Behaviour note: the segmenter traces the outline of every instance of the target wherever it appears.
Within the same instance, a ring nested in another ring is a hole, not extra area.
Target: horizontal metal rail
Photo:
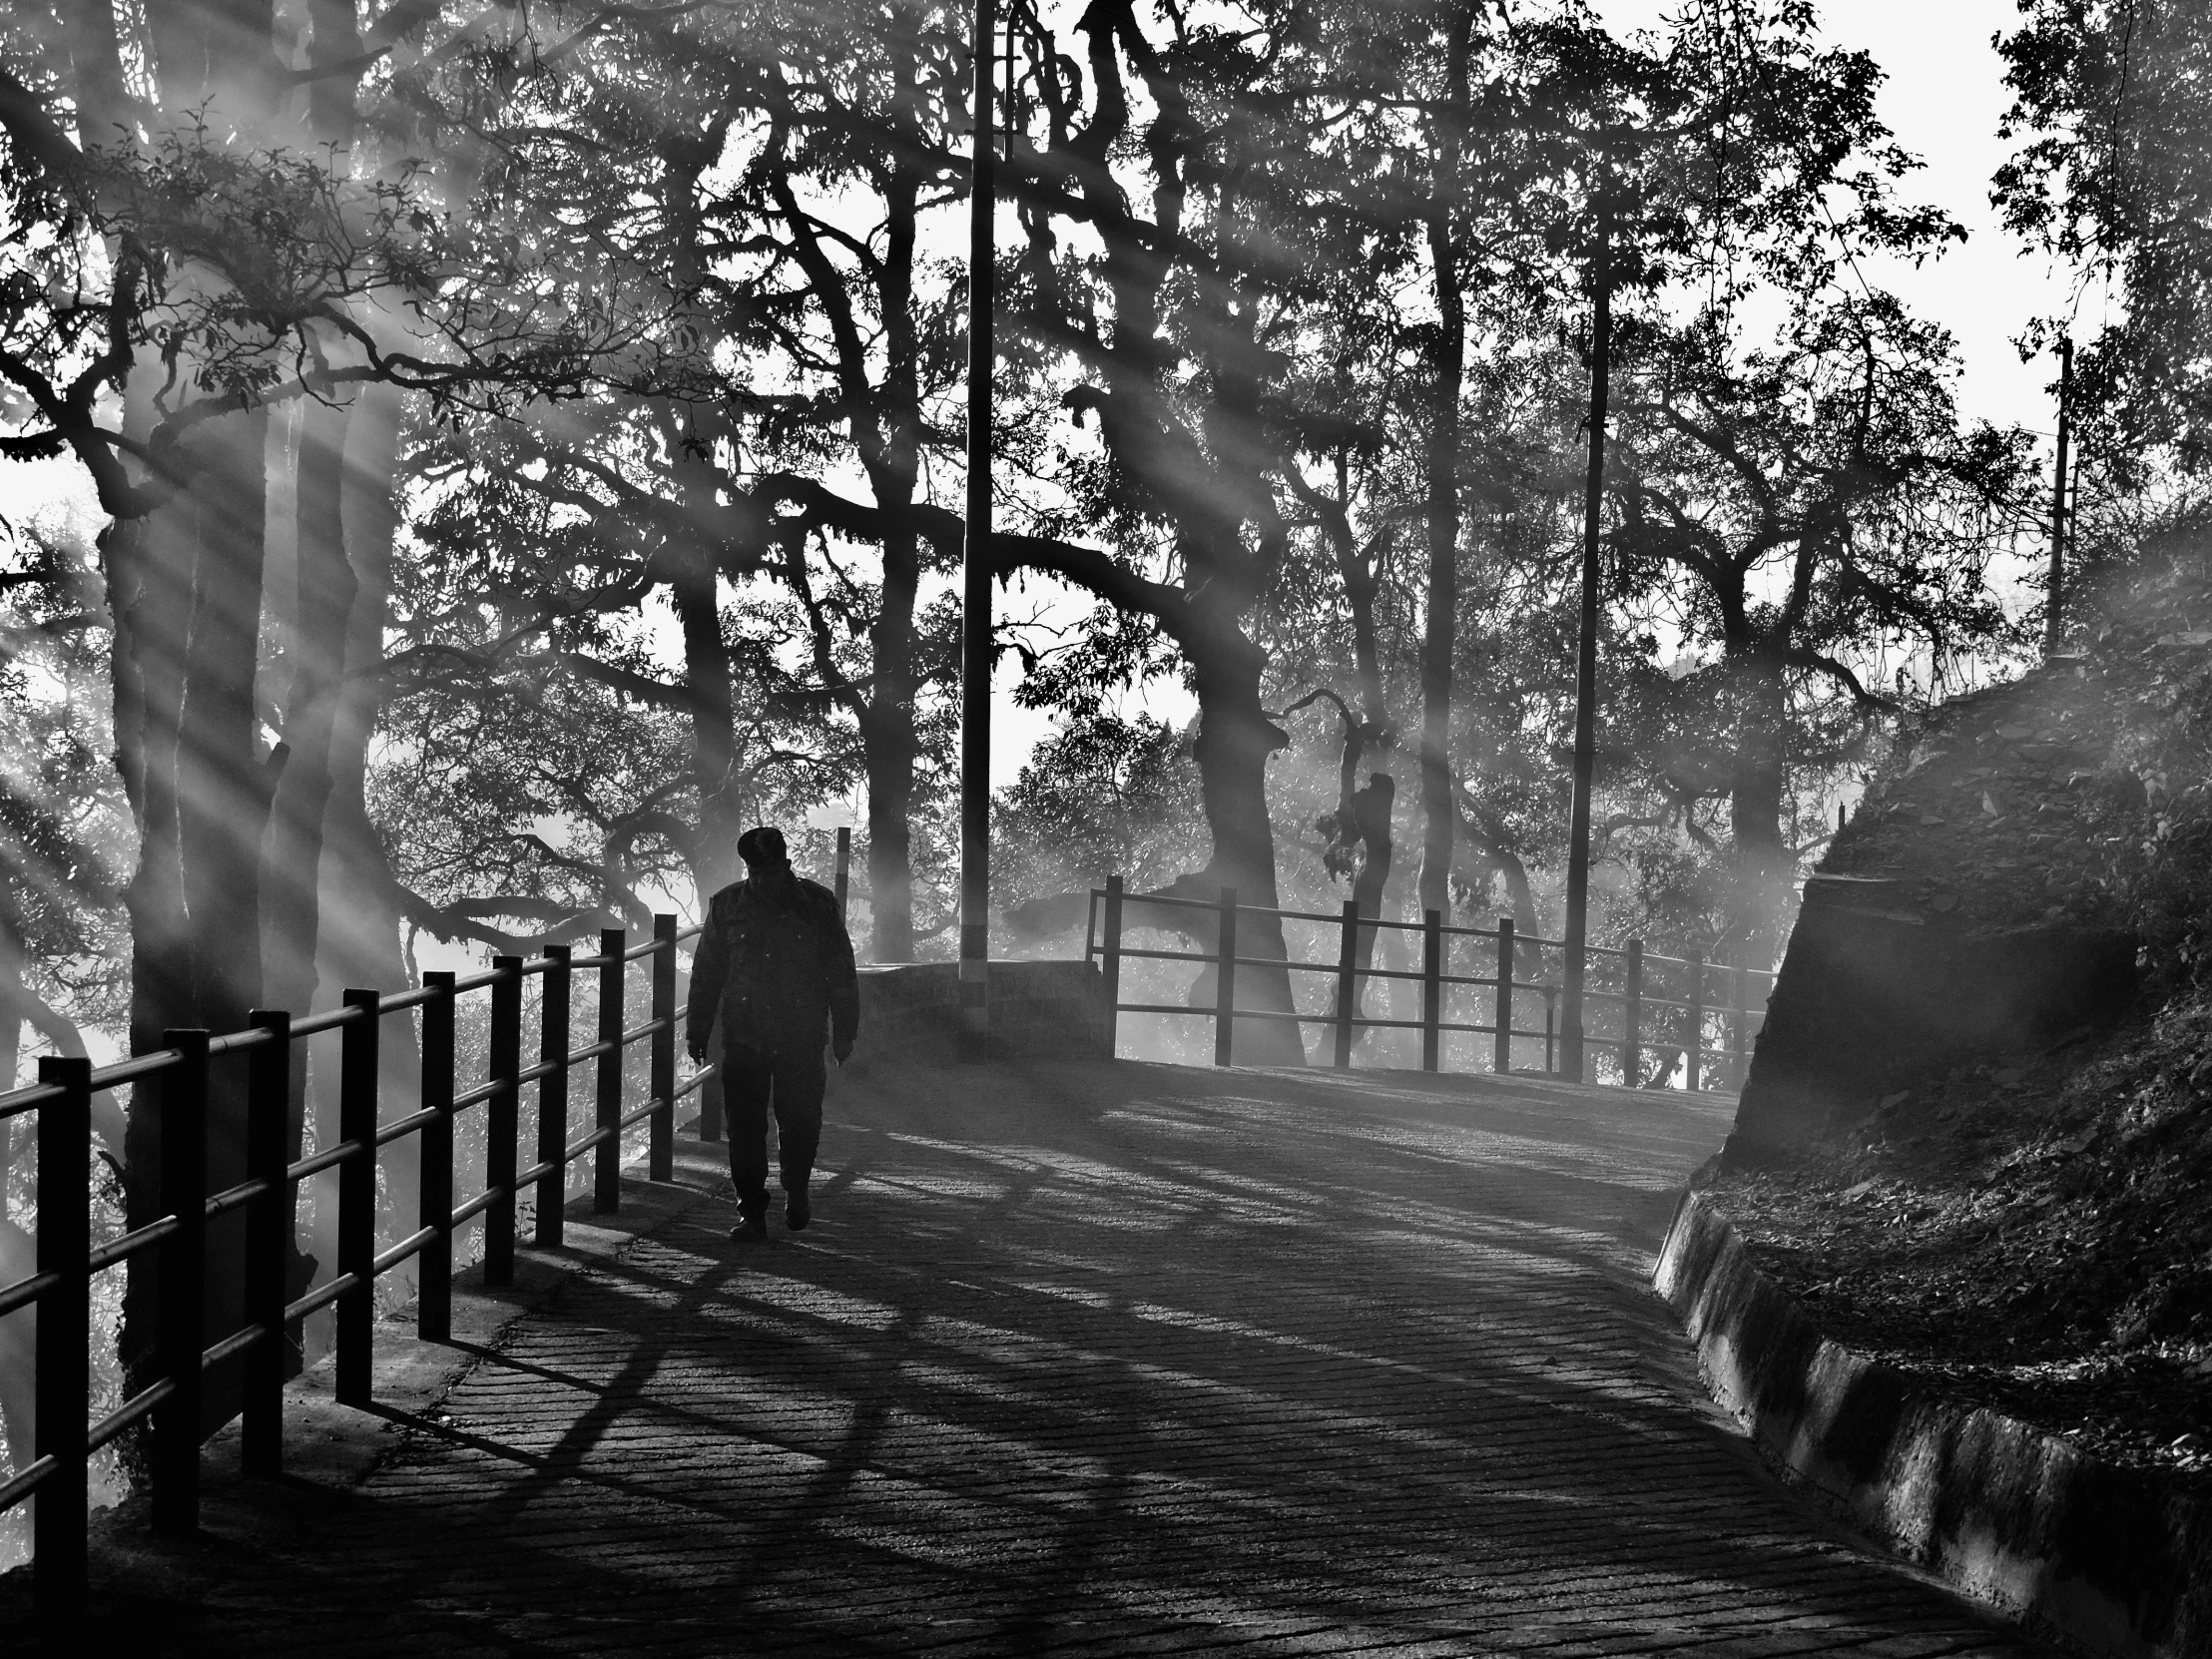
[[[1423,1069],[1440,1070],[1446,1035],[1492,1038],[1491,1070],[1513,1070],[1512,1044],[1521,1039],[1544,1042],[1544,1070],[1554,1068],[1561,983],[1521,978],[1514,966],[1547,949],[1566,953],[1564,941],[1519,933],[1507,917],[1490,929],[1449,925],[1433,910],[1416,922],[1364,916],[1350,903],[1337,915],[1242,903],[1228,888],[1216,902],[1184,895],[1129,893],[1117,876],[1088,894],[1084,960],[1104,965],[1110,1051],[1117,1020],[1124,1012],[1207,1019],[1215,1026],[1215,1063],[1230,1064],[1239,1023],[1275,1023],[1335,1030],[1336,1066],[1347,1067],[1359,1036],[1378,1030],[1417,1031]],[[1621,946],[1584,946],[1580,959],[1600,972],[1581,987],[1582,1006],[1606,1008],[1615,1034],[1584,1030],[1577,1067],[1610,1053],[1627,1085],[1639,1083],[1645,1051],[1670,1057],[1668,1071],[1689,1057],[1684,1087],[1702,1088],[1701,1069],[1707,1059],[1719,1059],[1739,1084],[1747,1058],[1750,1023],[1761,1014],[1774,977],[1767,969],[1648,953],[1638,939]],[[1214,1006],[1123,999],[1120,982],[1123,962],[1184,962],[1214,969]],[[1238,921],[1247,916],[1336,927],[1341,943],[1336,962],[1238,950]],[[1241,970],[1326,976],[1336,984],[1335,1008],[1309,1013],[1290,1007],[1241,1006],[1234,984]],[[1419,1018],[1371,1015],[1360,1006],[1360,991],[1373,982],[1419,987]],[[1203,912],[1213,917],[1213,948],[1167,947],[1128,941],[1129,933],[1207,934],[1203,921],[1147,916],[1147,907]],[[1374,933],[1381,928],[1422,939],[1421,966],[1378,965],[1373,959]],[[1496,953],[1488,973],[1449,972],[1454,941],[1473,939]],[[1545,999],[1545,1027],[1538,1032],[1513,1017],[1512,1003],[1531,992]],[[1488,1020],[1446,1017],[1464,1012],[1468,993],[1493,997],[1496,1007]],[[1704,1047],[1705,1026],[1718,1021],[1723,1045]],[[1697,1029],[1676,1034],[1666,1028],[1687,1021]]]
[[[99,1068],[82,1059],[42,1059],[40,1083],[0,1095],[0,1121],[34,1110],[42,1115],[38,1172],[42,1251],[36,1272],[0,1289],[0,1316],[41,1308],[39,1446],[30,1465],[0,1484],[0,1513],[57,1480],[64,1497],[43,1499],[35,1522],[36,1593],[41,1605],[66,1606],[85,1591],[84,1505],[65,1502],[91,1454],[151,1417],[157,1425],[150,1471],[156,1529],[196,1525],[202,1375],[233,1365],[246,1367],[244,1458],[248,1473],[274,1473],[279,1465],[283,1331],[328,1307],[337,1309],[335,1394],[342,1403],[367,1404],[373,1282],[411,1259],[422,1263],[415,1301],[424,1337],[444,1340],[456,1232],[483,1217],[486,1282],[506,1283],[518,1197],[536,1188],[538,1242],[558,1241],[567,1168],[592,1156],[594,1205],[616,1208],[620,1175],[610,1155],[625,1131],[650,1120],[649,1178],[667,1180],[675,1107],[715,1075],[713,1066],[676,1079],[677,948],[703,931],[659,915],[650,938],[637,945],[611,930],[591,956],[557,946],[536,958],[501,957],[482,973],[425,975],[425,984],[393,995],[349,991],[339,1005],[301,1018],[256,1013],[253,1027],[218,1035],[171,1031],[163,1047]],[[85,1316],[92,1277],[149,1252],[159,1253],[164,1289],[151,1382],[97,1421],[72,1430],[62,1399],[89,1397]],[[165,1133],[160,1183],[167,1214],[96,1246],[90,1240],[91,1097],[96,1093],[153,1081],[161,1091],[133,1111],[158,1111]],[[338,1139],[296,1160],[282,1157],[294,1041],[337,1034]],[[321,1177],[336,1182],[337,1272],[290,1301],[282,1296],[291,1204],[298,1184]],[[246,1228],[246,1321],[210,1346],[177,1347],[201,1332],[207,1223],[242,1212]],[[246,1061],[246,1180],[204,1197],[209,1062],[235,1055]],[[406,1137],[420,1137],[426,1223],[376,1251],[377,1151]],[[378,1124],[378,1032],[383,1016],[421,1010],[422,1105]],[[479,990],[492,993],[492,1076],[462,1092],[453,1089],[453,1010],[459,997]],[[451,1204],[452,1126],[461,1111],[488,1106],[493,1178],[463,1204]],[[578,1046],[567,1039],[574,974],[595,974],[602,1008],[596,1040]],[[596,1067],[596,1125],[573,1139],[562,1125],[575,1068]],[[652,1049],[654,1083],[644,1104],[623,1110],[621,1055],[639,1043]],[[543,977],[541,1053],[526,1067],[518,1054],[524,981]],[[522,1090],[539,1089],[539,1158],[519,1171],[512,1151]],[[651,1017],[626,1026],[621,1018],[627,967],[650,960]]]

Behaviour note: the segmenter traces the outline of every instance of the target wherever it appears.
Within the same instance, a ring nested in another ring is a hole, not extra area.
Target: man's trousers
[[[779,1133],[780,1184],[788,1192],[800,1189],[811,1175],[820,1141],[826,1080],[824,1053],[820,1043],[789,1051],[728,1042],[724,1051],[723,1095],[731,1174],[742,1208],[751,1211],[765,1208],[768,1167],[766,1143],[769,1114],[773,1109]]]

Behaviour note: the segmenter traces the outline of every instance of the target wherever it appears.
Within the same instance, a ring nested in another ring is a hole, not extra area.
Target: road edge
[[[1709,1389],[1772,1458],[1832,1501],[1855,1528],[1979,1602],[2074,1650],[2129,1659],[2180,1659],[2212,1653],[2212,1503],[2173,1492],[2138,1471],[2116,1467],[2002,1413],[1930,1399],[1891,1368],[1826,1338],[1794,1300],[1761,1273],[1710,1195],[1692,1187],[1680,1199],[1652,1276],[1652,1287],[1685,1324]]]

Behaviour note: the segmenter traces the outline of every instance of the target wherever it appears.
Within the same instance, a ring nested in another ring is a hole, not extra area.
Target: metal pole
[[[450,1294],[453,1254],[453,1116],[455,1048],[455,974],[449,970],[431,970],[422,975],[424,988],[432,994],[422,1007],[419,1106],[436,1114],[418,1134],[418,1221],[439,1231],[419,1254],[417,1282],[418,1338],[425,1342],[445,1343],[450,1338]]]
[[[1515,925],[1510,917],[1498,917],[1497,922],[1497,943],[1493,1051],[1493,1072],[1500,1074],[1508,1073],[1511,1067]]]
[[[600,933],[600,956],[597,1041],[604,1048],[597,1061],[595,1085],[595,1127],[608,1135],[594,1150],[594,1214],[614,1214],[620,1211],[620,1141],[616,1132],[621,1116],[623,1054],[620,1045],[623,1028],[627,931],[611,928]]]
[[[672,1182],[677,1048],[676,1024],[677,936],[680,919],[672,913],[656,913],[653,919],[656,950],[651,959],[651,1017],[655,1025],[649,1048],[649,1098],[659,1104],[649,1119],[648,1177],[656,1183]]]
[[[40,1108],[36,1181],[38,1205],[37,1270],[55,1276],[55,1286],[39,1298],[35,1382],[34,1456],[55,1459],[57,1467],[33,1501],[34,1592],[38,1614],[58,1634],[81,1615],[87,1572],[87,1399],[89,1391],[89,1278],[86,1265],[91,1234],[90,1060],[83,1058],[41,1057],[38,1080],[66,1091]]]
[[[1732,974],[1731,1064],[1731,1087],[1740,1092],[1744,1084],[1747,1066],[1748,1013],[1747,1008],[1747,979],[1749,970],[1745,962],[1747,946],[1738,944]]]
[[[995,251],[995,170],[992,72],[995,31],[993,0],[975,0],[973,36],[973,147],[971,192],[966,529],[963,580],[961,732],[960,1057],[971,1062],[984,1060],[988,1050],[988,914],[989,757],[991,650],[991,451]]]
[[[1334,1067],[1341,1070],[1350,1069],[1357,1001],[1357,954],[1360,918],[1357,899],[1348,899],[1344,901],[1337,990]]]
[[[210,1035],[205,1029],[167,1029],[163,1046],[180,1050],[182,1057],[162,1078],[160,1114],[159,1203],[178,1229],[158,1246],[157,1356],[160,1379],[174,1384],[174,1391],[154,1412],[152,1527],[158,1534],[189,1534],[197,1529],[200,1509],[199,1474],[203,1392],[201,1357],[205,1340],[206,1124]]]
[[[2061,371],[2057,418],[2055,473],[2051,519],[2047,601],[2043,651],[2047,659],[2056,655],[2060,645],[2062,612],[2063,556],[2067,519],[2066,485],[2070,434],[2070,390],[2073,350],[2070,336],[2061,340]]]
[[[1237,939],[1237,889],[1222,888],[1219,910],[1215,1063],[1218,1067],[1232,1065]]]
[[[833,888],[840,920],[847,918],[851,838],[850,827],[839,827],[836,831]]]
[[[1115,1057],[1118,1046],[1118,1024],[1124,889],[1123,877],[1116,873],[1107,876],[1105,894],[1102,968],[1105,1027],[1105,1051],[1108,1058]]]
[[[1623,1021],[1624,1038],[1622,1051],[1623,1083],[1626,1088],[1639,1087],[1641,1070],[1640,1047],[1641,1003],[1644,971],[1643,958],[1643,940],[1633,937],[1627,945],[1625,995]]]
[[[246,1146],[248,1180],[268,1182],[268,1190],[250,1202],[247,1212],[245,1322],[262,1333],[243,1358],[241,1456],[244,1473],[272,1478],[281,1473],[282,1399],[285,1365],[285,1276],[292,1194],[285,1176],[290,1067],[288,1012],[254,1010],[251,1023],[270,1033],[270,1039],[249,1053]]]
[[[1600,208],[1595,274],[1583,554],[1563,979],[1564,1001],[1561,1025],[1561,1072],[1572,1081],[1584,1080],[1584,1014],[1583,1005],[1594,751],[1601,514],[1608,391],[1611,284],[1609,209]]]
[[[333,1395],[342,1404],[366,1407],[372,1399],[373,1284],[377,1195],[376,1136],[380,1025],[377,1009],[381,996],[375,989],[347,988],[341,1000],[361,1013],[340,1031],[339,1130],[341,1141],[352,1143],[352,1150],[338,1167],[337,1272],[356,1280],[336,1301]]]
[[[1442,954],[1443,940],[1439,910],[1431,908],[1423,911],[1422,1026],[1421,1045],[1422,1069],[1430,1073],[1439,1070]]]
[[[557,1167],[537,1181],[535,1190],[533,1243],[536,1248],[555,1249],[563,1245],[566,1166],[560,1162],[567,1141],[568,1067],[565,1060],[570,1048],[572,947],[566,944],[547,945],[548,966],[542,979],[540,1062],[554,1067],[538,1084],[537,1163],[555,1163]]]
[[[492,966],[498,977],[491,987],[488,1080],[498,1087],[486,1103],[485,1188],[498,1193],[484,1213],[482,1283],[495,1288],[513,1284],[516,1206],[513,1181],[517,1172],[517,1151],[522,981],[522,957],[494,956]]]
[[[1686,1088],[1688,1092],[1698,1092],[1701,1086],[1702,1047],[1705,1011],[1703,985],[1704,958],[1702,952],[1692,952],[1688,960],[1689,989],[1685,1013],[1687,1026],[1686,1045]]]

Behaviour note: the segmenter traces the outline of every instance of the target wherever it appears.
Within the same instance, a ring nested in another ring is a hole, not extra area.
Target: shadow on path
[[[148,1652],[369,1654],[2009,1654],[2027,1651],[1916,1576],[1858,1553],[1775,1485],[1700,1390],[1680,1335],[1642,1283],[1677,1185],[1727,1128],[1715,1102],[1396,1076],[1201,1071],[1128,1063],[920,1072],[833,1091],[816,1228],[755,1247],[728,1242],[729,1204],[703,1203],[575,1277],[490,1346],[435,1411],[406,1416],[397,1448],[354,1495],[326,1501],[277,1547],[238,1560]]]

